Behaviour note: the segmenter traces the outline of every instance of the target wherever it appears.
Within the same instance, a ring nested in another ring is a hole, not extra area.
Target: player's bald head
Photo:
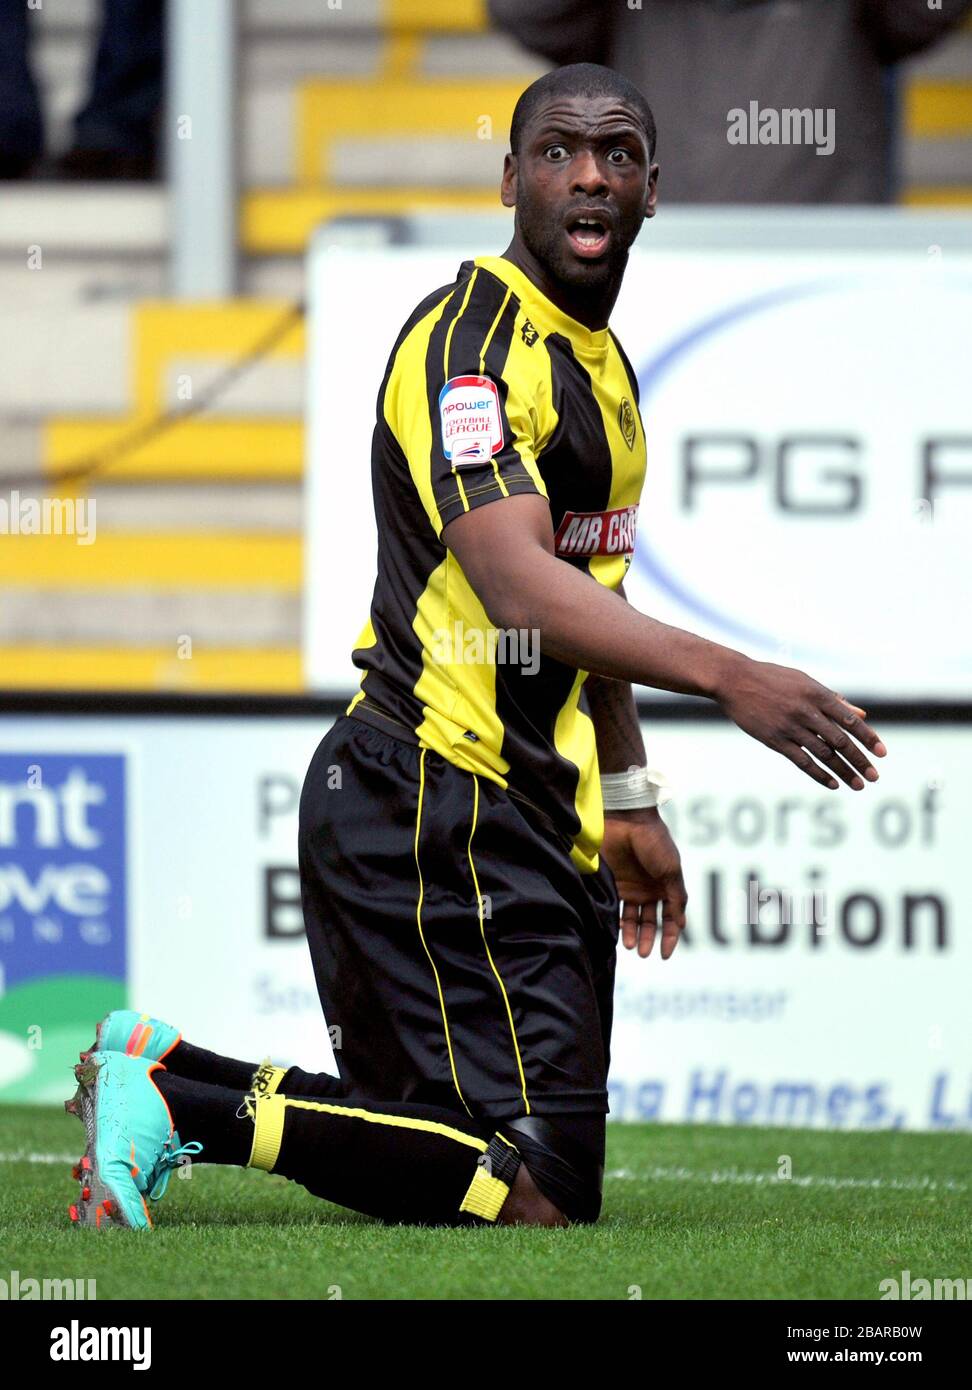
[[[566,98],[613,99],[622,103],[634,114],[644,132],[650,161],[654,158],[656,142],[656,127],[652,111],[644,95],[634,83],[613,69],[598,64],[580,63],[557,68],[537,79],[520,95],[513,113],[510,132],[510,147],[512,155],[518,155],[525,130],[550,103]]]

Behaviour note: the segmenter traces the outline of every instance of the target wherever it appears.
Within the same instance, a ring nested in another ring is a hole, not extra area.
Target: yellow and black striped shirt
[[[352,657],[365,674],[348,713],[429,748],[461,768],[488,778],[540,810],[571,843],[573,860],[584,873],[596,869],[603,821],[594,732],[582,688],[587,674],[540,653],[533,634],[496,633],[455,557],[442,542],[443,527],[463,512],[517,493],[537,493],[549,499],[558,555],[613,590],[620,586],[633,553],[637,512],[645,471],[645,446],[635,374],[609,328],[592,332],[560,311],[509,261],[494,256],[463,263],[455,284],[436,291],[415,308],[394,346],[380,391],[371,459],[378,537],[378,572],[370,616]]]

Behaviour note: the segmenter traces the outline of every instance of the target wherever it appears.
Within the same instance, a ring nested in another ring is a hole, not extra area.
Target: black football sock
[[[183,1040],[164,1059],[165,1068],[174,1075],[236,1090],[254,1089],[254,1079],[258,1072],[261,1078],[256,1083],[259,1090],[280,1089],[292,1095],[329,1097],[347,1094],[340,1079],[325,1073],[309,1073],[296,1066],[287,1069],[229,1058],[196,1046]]]
[[[326,1073],[309,1073],[294,1065],[283,1074],[276,1089],[289,1096],[308,1098],[335,1099],[348,1098],[349,1092],[340,1079]]]
[[[244,1117],[247,1111],[241,1106],[245,1093],[178,1075],[162,1068],[152,1071],[152,1079],[168,1105],[174,1128],[182,1144],[197,1141],[203,1145],[202,1152],[192,1161],[246,1166],[252,1146],[253,1123],[237,1116],[238,1109]]]
[[[182,1040],[164,1059],[164,1064],[168,1072],[183,1077],[233,1089],[250,1089],[258,1064],[232,1059],[196,1046]]]
[[[170,1109],[182,1143],[197,1141],[204,1147],[197,1161],[252,1166],[288,1177],[322,1199],[392,1222],[457,1225],[477,1220],[495,1221],[512,1185],[520,1162],[518,1150],[487,1121],[478,1122],[441,1107],[401,1103],[354,1103],[227,1090],[158,1071],[153,1076]]]

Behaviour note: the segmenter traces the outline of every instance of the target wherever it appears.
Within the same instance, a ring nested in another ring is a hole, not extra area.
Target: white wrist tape
[[[643,767],[633,767],[624,772],[600,775],[604,811],[647,808],[663,805],[671,799],[672,790],[663,773]]]

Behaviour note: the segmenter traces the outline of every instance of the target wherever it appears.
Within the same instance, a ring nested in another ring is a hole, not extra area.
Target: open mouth
[[[611,229],[607,218],[594,213],[575,213],[568,218],[566,229],[567,235],[575,254],[586,259],[593,259],[603,255],[607,249],[611,235]]]

